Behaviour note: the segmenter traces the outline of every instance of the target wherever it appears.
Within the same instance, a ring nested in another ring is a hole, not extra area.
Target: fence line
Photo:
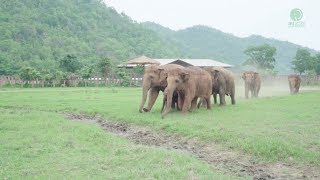
[[[86,79],[81,78],[77,77],[71,77],[68,79],[64,79],[56,80],[58,79],[49,80],[35,79],[26,81],[22,80],[17,76],[0,76],[0,89],[4,86],[15,87],[19,86],[23,88],[26,84],[32,87],[65,87],[70,86],[68,87],[87,86],[108,86],[112,85],[121,86],[124,80],[114,76],[111,76],[106,78],[99,76],[94,76],[90,78]],[[127,83],[128,86],[141,86],[142,82],[142,77],[138,75],[134,74],[128,74],[129,77]],[[307,83],[320,83],[320,76],[311,76],[301,75],[302,82]],[[287,81],[287,75],[279,75],[277,76],[272,76],[262,77],[262,81]],[[241,78],[236,75],[236,80],[241,81]]]
[[[28,85],[33,88],[34,87],[67,87],[88,86],[108,86],[113,85],[120,86],[126,81],[127,81],[128,85],[131,86],[140,86],[142,82],[142,77],[136,76],[138,75],[130,74],[128,79],[129,80],[124,80],[117,77],[108,77],[106,78],[98,76],[94,76],[90,78],[86,79],[77,77],[73,77],[68,79],[62,79],[56,80],[58,79],[46,80],[41,79],[27,80],[23,80],[16,76],[0,76],[0,89],[4,86],[15,87],[19,86],[22,87]]]

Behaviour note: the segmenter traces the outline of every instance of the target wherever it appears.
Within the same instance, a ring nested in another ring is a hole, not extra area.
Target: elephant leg
[[[245,98],[248,99],[249,97],[249,89],[246,84],[245,89]]]
[[[159,90],[154,88],[152,88],[149,95],[149,99],[147,108],[143,108],[144,111],[147,112],[151,110],[159,94]]]
[[[191,99],[190,96],[185,95],[185,98],[183,104],[182,109],[181,113],[182,111],[182,114],[187,114],[189,108],[191,103]]]
[[[230,95],[232,105],[235,105],[236,104],[235,97],[235,88],[233,88]]]
[[[166,97],[164,97],[163,100],[162,108],[161,109],[161,113],[162,113],[166,104],[166,100],[167,102]]]
[[[256,90],[256,97],[258,97],[260,89],[260,86],[258,86]]]
[[[184,103],[185,96],[183,94],[179,93],[178,96],[178,106],[181,111]]]
[[[217,104],[217,93],[213,93],[214,103],[215,104]]]
[[[297,85],[296,89],[296,93],[300,92],[299,91],[300,85]]]
[[[178,96],[176,100],[176,106],[178,111],[181,111],[181,104],[180,106],[179,102],[181,98],[179,94],[178,95]]]
[[[255,96],[256,91],[254,87],[252,87],[251,92],[251,98],[254,98]]]
[[[191,107],[190,111],[194,111],[196,109],[198,97],[195,97],[191,102]]]
[[[207,109],[211,109],[211,95],[209,96],[204,98],[207,104]]]
[[[219,92],[220,102],[220,106],[224,106],[226,104],[225,99],[225,93],[222,91]]]

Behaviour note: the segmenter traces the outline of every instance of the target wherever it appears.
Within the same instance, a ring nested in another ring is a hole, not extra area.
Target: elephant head
[[[167,86],[164,92],[164,95],[167,96],[167,102],[165,110],[162,113],[162,118],[166,115],[171,111],[171,107],[173,94],[175,90],[181,90],[185,89],[185,83],[189,80],[190,76],[190,74],[184,69],[177,69],[173,71],[168,71],[163,75],[166,76]]]
[[[160,90],[163,91],[167,85],[167,81],[166,80],[167,76],[166,72],[172,71],[176,69],[180,69],[184,67],[174,64],[166,64],[168,65],[163,65],[159,66],[155,65],[151,65],[146,67],[145,72],[143,78],[143,83],[142,88],[143,86],[142,100],[140,105],[139,112],[143,112],[142,109],[146,112],[150,111],[157,97]],[[143,108],[144,105],[146,101],[148,92],[151,87],[150,97],[148,102],[148,106],[147,108]]]
[[[247,71],[243,73],[242,78],[243,80],[244,78],[245,83],[249,85],[251,85],[255,84],[255,82],[259,75],[259,73],[251,71]]]
[[[159,66],[157,65],[150,65],[145,68],[145,72],[143,76],[143,83],[142,85],[143,89],[142,96],[142,100],[140,105],[139,112],[141,112],[142,114],[143,107],[146,101],[148,92],[151,87],[155,86],[159,86],[161,85],[160,80],[160,74],[161,70],[159,70]]]
[[[204,70],[206,70],[211,76],[213,89],[211,90],[216,91],[217,91],[217,89],[219,86],[219,82],[221,79],[222,74],[221,73],[219,69],[218,68],[214,68],[210,67],[211,68],[204,68]]]

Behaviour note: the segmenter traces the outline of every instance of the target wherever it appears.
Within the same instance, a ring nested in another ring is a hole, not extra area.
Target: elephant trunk
[[[164,92],[165,97],[166,95],[166,100],[167,100],[165,108],[161,115],[163,119],[169,112],[170,112],[172,108],[171,106],[172,104],[173,90],[171,89],[166,88]]]
[[[143,87],[142,98],[139,110],[140,114],[141,113],[143,112],[143,108],[146,101],[148,92],[150,88],[151,84],[147,78],[145,76],[143,79],[143,85],[142,85]]]

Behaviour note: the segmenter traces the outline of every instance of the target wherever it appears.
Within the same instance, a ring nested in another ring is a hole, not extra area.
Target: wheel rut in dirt
[[[253,159],[251,156],[225,148],[213,143],[205,143],[198,140],[183,137],[176,135],[169,135],[162,132],[152,130],[151,128],[145,127],[119,122],[111,121],[107,120],[100,116],[96,115],[77,114],[73,113],[67,113],[66,115],[68,119],[75,121],[99,124],[104,130],[125,138],[135,143],[150,146],[161,147],[169,149],[179,150],[191,154],[197,158],[211,165],[213,169],[223,172],[228,175],[233,175],[241,177],[251,176],[254,179],[264,180],[262,179],[315,179],[320,178],[320,172],[319,167],[303,166],[295,166],[278,162],[279,163],[266,164],[260,163]]]

